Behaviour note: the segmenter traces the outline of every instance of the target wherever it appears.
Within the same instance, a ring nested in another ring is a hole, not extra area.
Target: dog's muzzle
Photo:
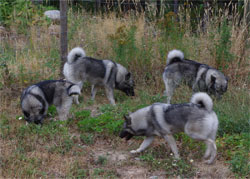
[[[129,96],[135,96],[134,90],[132,89],[127,89],[126,91],[126,95]]]
[[[121,131],[120,135],[118,136],[121,138],[122,138],[126,137],[126,141],[127,140],[131,139],[134,135],[129,133],[130,132],[125,131]]]

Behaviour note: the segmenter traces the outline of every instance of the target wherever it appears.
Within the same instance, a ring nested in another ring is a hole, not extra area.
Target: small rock
[[[45,11],[44,15],[52,20],[56,21],[60,21],[60,11],[58,10],[47,10],[49,11]]]
[[[135,160],[140,161],[140,158],[136,157]]]

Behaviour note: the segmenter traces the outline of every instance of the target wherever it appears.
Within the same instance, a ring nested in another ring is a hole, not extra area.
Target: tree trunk
[[[63,66],[67,59],[67,48],[68,50],[67,43],[67,0],[60,0],[60,30],[61,28],[60,37],[60,48],[61,62],[61,66],[60,75],[63,79]]]

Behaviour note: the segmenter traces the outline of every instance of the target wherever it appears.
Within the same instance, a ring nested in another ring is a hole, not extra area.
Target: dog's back
[[[190,103],[178,104],[172,104],[172,105],[160,103],[153,104],[148,115],[148,123],[152,124],[156,130],[160,131],[160,133],[164,134],[169,133],[184,132],[186,124],[198,124],[205,127],[211,125],[207,123],[212,123],[217,121],[217,117],[212,109],[213,105],[211,98],[205,93],[197,93],[191,98]],[[207,119],[211,117],[212,118],[209,122]],[[217,131],[217,126],[216,129]]]
[[[68,59],[64,66],[64,74],[67,80],[71,81],[78,84],[82,82],[88,81],[89,82],[94,85],[103,85],[107,82],[109,78],[112,78],[110,76],[114,76],[113,78],[115,78],[116,73],[116,63],[110,60],[101,60],[86,56],[84,50],[78,47],[73,49],[72,49],[68,56]]]
[[[180,81],[184,79],[189,85],[192,85],[192,82],[195,80],[197,72],[202,64],[199,63],[192,60],[186,59],[185,60],[183,52],[177,50],[173,50],[169,52],[167,60],[167,65],[165,69],[164,70],[163,76],[164,78],[173,79],[177,81]]]

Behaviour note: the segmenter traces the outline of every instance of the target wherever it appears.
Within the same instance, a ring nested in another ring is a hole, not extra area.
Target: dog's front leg
[[[79,101],[79,95],[74,95],[73,97],[75,104],[79,105],[80,104]],[[81,82],[77,83],[77,84],[82,91],[83,83],[83,82]]]
[[[73,97],[75,104],[79,105],[80,103],[79,102],[78,95],[77,95],[73,96]]]
[[[133,153],[131,154],[142,152],[144,150],[153,142],[154,136],[149,136],[151,137],[148,137],[145,139],[144,140],[140,146],[137,150],[131,150],[130,153]]]
[[[171,135],[165,135],[164,138],[168,143],[170,145],[171,149],[174,154],[175,158],[179,159],[180,157],[178,153],[178,151],[176,143],[174,137]]]
[[[72,103],[72,98],[67,98],[69,99],[65,99],[64,103],[62,105],[58,106],[56,106],[57,111],[59,115],[59,120],[63,121],[67,120],[68,116]]]

